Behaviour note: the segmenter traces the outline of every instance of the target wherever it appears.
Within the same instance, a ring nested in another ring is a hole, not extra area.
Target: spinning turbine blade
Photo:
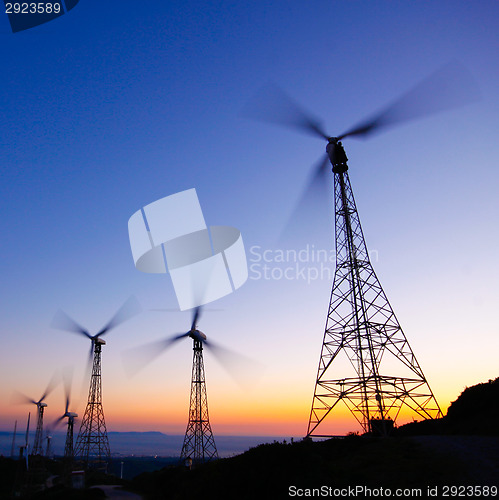
[[[240,385],[248,386],[250,382],[254,382],[256,372],[261,373],[262,367],[260,364],[249,358],[212,342],[208,340],[203,340],[203,343],[214,356],[227,373]]]
[[[92,338],[89,332],[71,318],[62,310],[58,310],[52,321],[51,326],[57,329],[79,333],[86,336],[88,338]]]
[[[38,402],[43,402],[44,399],[53,391],[57,384],[58,375],[55,373],[50,380],[41,398],[40,398]]]
[[[63,373],[63,378],[65,397],[65,413],[69,412],[70,397],[72,382],[72,370],[66,369]]]
[[[141,308],[139,303],[135,296],[131,296],[121,307],[106,325],[102,329],[96,336],[100,336],[103,335],[120,324],[126,321],[141,312]]]
[[[27,396],[19,391],[15,391],[12,397],[12,401],[17,404],[34,404],[36,405],[44,401],[45,398],[53,391],[57,384],[58,375],[56,371],[47,385],[45,390],[40,398],[36,400]]]
[[[179,312],[178,308],[175,309],[171,308],[172,309],[166,308],[150,308],[152,309],[148,309],[148,311],[157,312],[168,312],[170,313],[175,312]],[[208,308],[205,306],[203,306],[203,312],[219,312],[224,310],[225,309],[212,308]]]
[[[368,120],[362,122],[338,137],[340,140],[348,136],[365,137],[374,132],[395,124],[415,119],[458,107],[477,100],[480,94],[476,83],[468,70],[458,63],[454,62],[442,67]]]
[[[324,216],[328,201],[327,174],[329,162],[327,155],[324,155],[312,170],[304,189],[291,214],[278,241],[289,241],[294,234],[303,234],[303,227],[308,228],[316,226],[317,218]]]
[[[65,413],[55,420],[50,427],[51,430],[55,430],[60,424],[65,417],[66,417],[66,413]]]
[[[27,396],[19,391],[15,391],[12,396],[12,402],[15,404],[37,404],[37,401]]]
[[[152,362],[162,354],[177,341],[183,338],[188,337],[190,332],[180,333],[168,338],[148,343],[127,351],[123,355],[123,361],[125,368],[129,376],[134,375],[144,367]]]
[[[191,325],[191,330],[194,330],[200,317],[202,309],[201,306],[199,306],[195,308]]]
[[[304,110],[281,89],[274,85],[269,85],[264,87],[247,103],[242,112],[245,117],[298,129],[302,131],[327,140],[329,137],[323,130],[322,125],[319,121]]]
[[[91,344],[87,359],[87,361],[85,371],[85,379],[89,379],[91,375],[93,360],[93,356],[94,352],[95,344],[94,338],[91,338]]]
[[[73,373],[72,369],[66,368],[63,373],[63,380],[65,399],[65,409],[64,413],[53,422],[51,426],[52,431],[53,429],[54,431],[61,422],[67,415],[69,411],[70,397],[71,393],[72,379]]]

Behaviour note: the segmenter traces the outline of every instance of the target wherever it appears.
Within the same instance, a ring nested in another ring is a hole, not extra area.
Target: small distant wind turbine
[[[65,445],[64,457],[65,461],[71,464],[74,458],[74,447],[73,445],[74,441],[73,437],[74,421],[78,416],[78,414],[69,410],[70,401],[71,383],[71,379],[66,375],[64,379],[65,401],[65,410],[63,414],[55,421],[54,427],[58,425],[64,418],[68,418],[67,425],[67,429]]]
[[[44,401],[52,391],[55,386],[55,375],[54,375],[47,386],[41,397],[37,400],[28,397],[23,394],[20,394],[23,403],[30,403],[36,405],[37,409],[37,424],[36,428],[34,444],[30,455],[43,455],[43,424],[44,410],[48,405]]]

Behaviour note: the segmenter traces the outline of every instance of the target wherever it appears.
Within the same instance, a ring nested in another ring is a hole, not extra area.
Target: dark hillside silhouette
[[[445,419],[447,423],[448,432],[459,434],[499,435],[499,377],[485,383],[481,383],[465,389],[456,401],[452,402],[448,409]]]
[[[147,500],[207,498],[211,496],[221,499],[270,499],[287,498],[291,488],[346,488],[361,485],[367,488],[420,488],[424,498],[428,486],[467,485],[497,486],[499,474],[499,436],[497,430],[497,419],[499,384],[499,378],[467,388],[450,406],[445,418],[412,423],[401,427],[389,438],[349,435],[342,439],[332,439],[314,442],[310,439],[259,445],[240,455],[214,461],[188,469],[174,464],[152,472],[143,472],[130,481],[120,481],[116,476],[88,477],[89,484],[123,484],[127,490],[135,491]],[[91,498],[87,494],[96,498],[103,493],[98,490],[76,492],[59,486],[37,494],[31,498]],[[0,461],[4,492],[11,490],[15,476],[14,471],[18,462],[8,459]]]
[[[441,419],[415,422],[402,426],[397,430],[397,434],[402,435],[448,434],[455,435],[482,435],[499,436],[499,378],[465,388],[458,398],[450,404],[446,416]]]

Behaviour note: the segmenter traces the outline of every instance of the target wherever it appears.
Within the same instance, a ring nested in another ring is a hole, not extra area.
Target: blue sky
[[[312,137],[242,118],[241,109],[264,84],[273,81],[323,121],[330,134],[338,134],[369,115],[451,60],[457,60],[472,73],[482,93],[480,102],[396,127],[365,141],[345,140],[351,179],[368,247],[373,251],[376,272],[437,398],[444,407],[466,386],[497,376],[498,329],[494,311],[499,298],[497,283],[498,144],[498,2],[449,1],[209,1],[130,2],[83,0],[69,13],[42,26],[12,35],[6,17],[0,19],[3,71],[0,194],[1,214],[1,394],[0,426],[11,429],[14,418],[24,419],[27,408],[9,403],[12,390],[40,395],[55,369],[72,364],[80,380],[88,347],[83,338],[49,328],[52,317],[60,307],[91,330],[98,330],[130,295],[135,293],[146,312],[110,334],[103,356],[105,408],[109,429],[141,430],[140,413],[127,419],[131,397],[136,408],[144,408],[144,422],[156,411],[155,430],[183,432],[187,411],[191,356],[189,343],[175,348],[132,380],[127,379],[120,354],[135,345],[187,329],[190,314],[152,312],[147,309],[178,307],[169,276],[140,274],[134,267],[127,235],[127,219],[141,207],[167,195],[195,186],[208,224],[231,225],[240,229],[248,254],[274,248],[314,163],[326,145]],[[290,433],[305,433],[331,286],[330,280],[264,280],[251,277],[241,289],[214,304],[199,326],[213,340],[260,363],[247,394],[207,355],[208,394],[214,429],[228,412],[227,400],[240,408],[260,408],[257,433],[275,430],[263,416],[281,414]],[[334,248],[332,217],[322,213],[296,247]],[[222,432],[248,433],[252,418],[242,419],[218,428]],[[49,410],[63,406],[61,389],[49,398]],[[85,396],[77,403],[82,413]]]

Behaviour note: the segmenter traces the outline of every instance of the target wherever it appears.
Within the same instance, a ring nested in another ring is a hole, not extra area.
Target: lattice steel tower
[[[438,404],[395,316],[370,262],[348,175],[347,157],[340,141],[348,137],[366,138],[387,127],[473,102],[480,96],[480,91],[468,70],[457,63],[450,63],[437,70],[412,88],[342,134],[334,137],[327,134],[321,123],[277,87],[270,86],[260,92],[244,110],[247,117],[287,126],[327,141],[326,154],[315,170],[299,205],[317,195],[319,186],[323,187],[328,163],[333,166],[335,199],[336,267],[308,427],[307,436],[334,435],[324,430],[325,418],[342,401],[366,432],[388,433],[396,418],[407,410],[419,418],[436,418],[442,415]]]
[[[343,403],[355,417],[364,431],[379,434],[387,434],[402,411],[409,410],[414,415],[424,419],[442,417],[441,410],[398,322],[371,264],[363,234],[348,174],[347,157],[338,138],[330,138],[326,149],[333,168],[334,181],[336,249],[336,268],[307,433],[308,436],[329,436],[333,433],[320,434],[324,420],[339,403]]]
[[[101,358],[102,345],[107,344],[101,337],[122,323],[140,312],[141,308],[136,298],[132,296],[127,300],[104,327],[97,333],[93,335],[62,311],[58,311],[52,322],[53,327],[82,335],[91,341],[91,348],[89,354],[89,362],[92,362],[92,370],[87,405],[81,423],[74,451],[74,456],[79,458],[86,464],[105,468],[110,458],[110,450],[102,403]],[[72,436],[73,418],[78,415],[68,412],[69,398],[69,392],[67,392],[66,405],[66,414],[70,419],[68,423],[68,439],[70,431]]]
[[[90,464],[100,467],[105,467],[110,460],[110,450],[102,403],[101,357],[101,352],[102,346],[106,342],[100,338],[96,336],[93,341],[93,365],[87,405],[82,419],[74,451],[74,455],[83,461],[86,465]]]
[[[73,446],[74,440],[73,435],[74,423],[74,419],[78,415],[75,413],[70,413],[68,416],[68,421],[66,438],[65,445],[64,458],[68,461],[73,461],[74,455],[74,444]]]
[[[47,396],[51,393],[54,388],[56,381],[56,376],[54,375],[47,386],[44,392],[38,401],[30,398],[24,395],[21,395],[25,402],[34,404],[37,408],[37,422],[34,443],[30,455],[35,456],[37,455],[42,456],[43,454],[43,423],[44,411],[47,405],[44,401]]]
[[[44,410],[48,405],[41,400],[35,403],[37,406],[37,423],[35,435],[34,443],[31,455],[43,455],[43,420]]]
[[[206,342],[206,336],[198,330],[195,330],[195,321],[189,335],[193,340],[193,359],[189,414],[189,419],[184,439],[181,455],[181,459],[190,459],[194,462],[202,462],[218,458],[218,454],[209,420],[203,357],[203,342]]]

